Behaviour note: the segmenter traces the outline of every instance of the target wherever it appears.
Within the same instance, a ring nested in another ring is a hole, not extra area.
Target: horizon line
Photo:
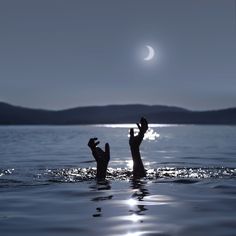
[[[94,105],[83,105],[65,108],[57,109],[42,108],[36,107],[29,107],[24,105],[20,105],[14,104],[0,100],[0,104],[1,103],[16,107],[29,109],[38,110],[52,111],[56,112],[58,111],[62,111],[80,108],[85,108],[100,107],[119,106],[150,106],[148,107],[157,106],[170,107],[183,109],[189,111],[199,112],[212,111],[225,110],[230,109],[234,109],[236,108],[236,104],[235,106],[228,106],[223,108],[219,108],[201,109],[193,109],[180,106],[176,105],[172,105],[154,104],[134,103],[130,103],[122,104],[119,103],[115,104]]]

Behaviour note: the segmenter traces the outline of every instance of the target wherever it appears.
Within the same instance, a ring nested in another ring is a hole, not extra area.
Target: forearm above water
[[[143,162],[142,161],[140,152],[139,148],[136,147],[134,148],[131,147],[131,153],[133,161],[133,174],[134,178],[139,178],[144,177],[146,176],[146,172],[144,168]]]

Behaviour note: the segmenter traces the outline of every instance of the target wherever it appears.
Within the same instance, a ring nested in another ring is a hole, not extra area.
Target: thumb
[[[110,148],[109,143],[106,143],[105,146],[105,152],[106,156],[110,159]]]
[[[134,129],[132,127],[130,130],[130,137],[133,138],[134,136]]]

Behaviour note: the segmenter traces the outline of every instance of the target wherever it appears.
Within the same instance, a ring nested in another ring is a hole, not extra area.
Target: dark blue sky
[[[0,0],[0,100],[14,104],[32,107],[58,109],[78,106],[133,103],[175,105],[193,109],[210,109],[236,106],[236,33],[235,0],[79,0]],[[146,43],[152,45],[156,51],[156,59],[148,63],[143,60],[146,53],[145,48]]]

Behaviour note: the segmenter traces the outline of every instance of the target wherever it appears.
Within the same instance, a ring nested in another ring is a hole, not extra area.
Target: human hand
[[[97,140],[97,138],[91,138],[88,143],[88,145],[92,151],[96,149],[96,147],[100,142],[95,140]]]
[[[97,163],[99,163],[108,164],[108,163],[110,159],[110,148],[108,143],[105,144],[105,151],[104,151],[99,147],[96,146],[100,143],[97,138],[91,138],[88,143],[88,145],[92,151],[92,153]]]
[[[137,125],[139,129],[139,132],[144,135],[148,129],[148,123],[146,119],[142,117],[140,120],[140,125],[138,122]]]
[[[139,148],[144,137],[144,135],[148,129],[148,123],[146,119],[142,117],[140,120],[140,123],[137,123],[137,127],[138,125],[139,132],[137,136],[134,136],[134,128],[130,129],[130,135],[129,144],[131,148]]]

